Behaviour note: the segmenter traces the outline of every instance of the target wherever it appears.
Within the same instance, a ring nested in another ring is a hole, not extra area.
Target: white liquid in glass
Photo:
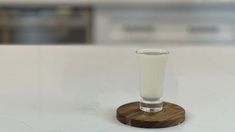
[[[137,55],[139,55],[140,69],[140,95],[143,99],[151,101],[152,100],[160,99],[163,95],[164,76],[165,70],[166,61],[167,61],[168,52],[163,54],[164,53],[158,52],[152,52],[142,51],[144,52]]]

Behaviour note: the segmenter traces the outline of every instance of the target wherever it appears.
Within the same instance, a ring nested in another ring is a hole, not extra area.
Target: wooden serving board
[[[170,103],[166,102],[163,103],[163,110],[159,112],[151,113],[145,112],[140,110],[139,107],[139,102],[134,102],[126,104],[125,104],[119,107],[117,110],[116,116],[119,121],[124,124],[136,127],[147,128],[162,128],[174,126],[184,122],[185,118],[185,110],[181,107],[175,104]]]

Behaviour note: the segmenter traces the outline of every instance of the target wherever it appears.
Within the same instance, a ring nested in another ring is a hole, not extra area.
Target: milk
[[[161,52],[159,53],[155,51],[153,52],[149,51],[145,51],[139,54],[137,50],[137,54],[139,58],[140,68],[140,95],[143,99],[151,101],[151,100],[155,100],[160,99],[163,95],[164,76],[165,71],[165,67],[167,59],[168,53],[167,51],[162,53]]]

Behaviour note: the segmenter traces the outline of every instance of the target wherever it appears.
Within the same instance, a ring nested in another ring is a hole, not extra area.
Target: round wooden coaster
[[[153,113],[144,112],[139,109],[139,102],[134,102],[126,104],[125,104],[121,106],[117,109],[117,113],[116,116],[119,121],[127,125],[144,128],[160,128],[169,127],[177,125],[181,123],[185,120],[185,110],[181,107],[175,104],[170,103],[166,102],[163,103],[163,110],[159,112]]]

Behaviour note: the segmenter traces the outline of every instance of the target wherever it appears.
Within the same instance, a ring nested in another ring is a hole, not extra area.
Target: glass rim
[[[162,49],[139,49],[138,51],[137,49],[135,53],[137,54],[148,55],[168,55],[169,53],[169,51]]]

